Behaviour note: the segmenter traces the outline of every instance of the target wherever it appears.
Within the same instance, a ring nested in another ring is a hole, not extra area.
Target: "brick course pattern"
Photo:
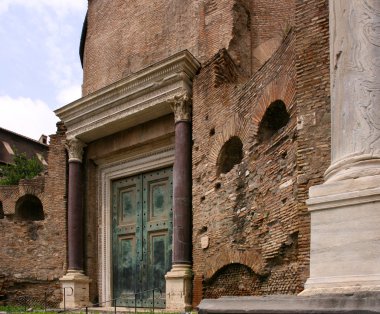
[[[24,296],[42,303],[47,291],[49,305],[57,306],[62,297],[58,279],[64,275],[66,267],[66,155],[64,147],[65,133],[51,136],[48,155],[48,173],[30,180],[21,180],[18,186],[0,186],[0,201],[3,206],[4,218],[0,220],[0,232],[1,236],[0,251],[0,276],[2,283],[0,287],[0,293],[11,299]],[[44,215],[44,220],[32,221],[21,220],[16,214],[15,210],[17,201],[25,195],[32,195],[38,198],[42,203]],[[16,299],[14,303],[20,303]]]
[[[189,50],[202,63],[210,59],[222,48],[228,49],[236,64],[248,76],[266,61],[278,46],[294,18],[294,0],[282,0],[282,5],[265,0],[166,0],[136,1],[130,2],[122,0],[89,0],[88,25],[84,56],[84,71],[83,94],[86,95],[185,49]]]
[[[298,259],[300,270],[299,280],[301,286],[309,276],[310,242],[310,218],[305,201],[308,197],[309,187],[323,183],[323,175],[330,163],[331,120],[330,115],[330,87],[329,64],[329,13],[327,0],[318,0],[302,1],[298,0],[296,8],[296,28],[297,40],[296,44],[297,96],[297,131],[298,135],[297,146],[297,204],[299,216],[299,255]]]
[[[199,302],[203,291],[203,297],[219,295],[220,286],[214,291],[213,285],[202,286],[201,278],[206,282],[224,282],[223,278],[219,279],[220,269],[224,269],[222,277],[227,277],[228,269],[234,270],[227,265],[238,263],[250,267],[258,279],[252,294],[279,293],[297,293],[300,289],[297,282],[298,228],[298,216],[296,202],[296,119],[295,39],[293,33],[289,33],[279,48],[266,64],[245,84],[238,86],[229,82],[219,85],[214,85],[215,65],[227,53],[222,51],[209,64],[202,68],[194,83],[193,120],[193,214],[194,306]],[[283,100],[290,116],[290,121],[267,141],[258,142],[257,134],[260,122],[267,108],[276,100]],[[217,175],[218,157],[222,147],[233,136],[239,137],[243,144],[243,160],[226,174]],[[210,242],[207,248],[200,246],[205,237]],[[235,294],[233,290],[222,290],[226,294]],[[282,278],[281,285],[278,278]]]
[[[328,1],[295,1],[295,15],[282,30],[286,33],[291,26],[293,30],[276,48],[272,39],[261,36],[262,43],[253,50],[253,71],[258,70],[245,84],[240,84],[242,75],[237,66],[238,78],[221,80],[221,73],[233,73],[229,69],[216,71],[221,64],[220,59],[230,60],[221,53],[204,66],[194,83],[193,150],[193,247],[194,268],[193,303],[195,307],[204,296],[216,297],[222,294],[233,295],[240,292],[228,288],[236,275],[236,263],[247,266],[254,272],[255,284],[247,294],[289,294],[301,292],[309,274],[310,220],[306,205],[309,187],[323,181],[323,174],[330,162],[330,127],[328,17]],[[268,106],[276,100],[281,100],[285,105],[290,116],[290,121],[267,141],[260,142],[257,136],[260,124]],[[238,136],[243,144],[244,158],[227,174],[217,175],[219,155],[223,145],[233,136]],[[258,16],[266,16],[263,10]]]

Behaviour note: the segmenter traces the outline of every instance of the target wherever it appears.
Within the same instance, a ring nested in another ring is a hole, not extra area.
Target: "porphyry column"
[[[379,33],[380,17],[380,0],[329,0],[330,18],[330,56],[331,90],[332,140],[331,144],[332,162],[325,175],[325,184],[310,188],[308,204],[311,215],[311,248],[310,277],[306,282],[304,294],[327,293],[338,293],[350,291],[367,291],[380,290],[380,133],[380,37]]]
[[[172,105],[175,117],[175,156],[173,174],[173,250],[172,268],[166,275],[166,308],[172,310],[180,310],[184,311],[191,309],[191,289],[192,271],[191,266],[192,260],[191,256],[192,252],[192,212],[191,201],[192,187],[191,134],[191,103],[188,96],[174,98]]]
[[[75,308],[89,305],[89,278],[84,275],[84,237],[83,228],[84,224],[83,201],[83,193],[82,162],[84,143],[77,139],[73,138],[67,142],[66,147],[68,152],[69,158],[68,199],[68,270],[66,275],[60,279],[64,294],[64,301],[60,305],[68,308]]]

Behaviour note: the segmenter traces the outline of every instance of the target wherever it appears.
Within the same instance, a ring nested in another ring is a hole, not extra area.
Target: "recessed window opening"
[[[27,194],[18,199],[16,203],[16,207],[15,211],[16,217],[20,220],[33,221],[44,220],[44,216],[43,207],[41,202],[39,198],[33,195]]]
[[[258,133],[258,138],[260,143],[268,140],[279,130],[287,124],[290,118],[289,114],[286,109],[284,102],[280,100],[276,100],[268,107],[260,123]]]
[[[4,215],[3,206],[2,202],[0,200],[0,219],[4,219]]]
[[[219,154],[217,162],[217,175],[228,173],[234,166],[242,161],[243,157],[243,145],[239,137],[233,136],[224,144]]]

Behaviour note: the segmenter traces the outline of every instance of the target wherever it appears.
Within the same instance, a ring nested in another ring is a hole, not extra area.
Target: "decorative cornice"
[[[192,90],[192,81],[201,65],[187,50],[185,50],[129,76],[63,107],[56,110],[56,115],[66,124],[68,137],[77,137],[85,142],[89,142],[97,139],[171,113],[170,100],[176,97],[181,97],[184,93],[191,94]]]
[[[76,138],[73,138],[68,140],[67,141],[65,145],[69,155],[69,162],[82,162],[83,154],[83,150],[85,146],[87,145],[80,140]]]
[[[192,106],[191,97],[186,93],[184,94],[179,96],[175,96],[171,103],[171,107],[174,113],[175,120],[175,124],[176,123],[180,121],[191,121],[191,112]]]

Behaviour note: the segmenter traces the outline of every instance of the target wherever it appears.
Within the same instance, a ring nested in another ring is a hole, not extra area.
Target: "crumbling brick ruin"
[[[198,305],[202,299],[231,295],[297,294],[302,291],[309,275],[310,219],[305,203],[309,187],[321,183],[330,161],[330,100],[328,10],[328,0],[285,0],[281,1],[255,0],[159,0],[130,2],[122,0],[90,0],[82,45],[84,78],[82,98],[57,110],[56,114],[66,124],[70,174],[66,173],[66,157],[62,147],[64,135],[54,135],[50,146],[48,175],[27,183],[33,192],[23,193],[22,185],[0,190],[6,223],[0,221],[0,228],[11,228],[26,242],[16,248],[21,255],[7,253],[11,244],[1,247],[9,265],[19,256],[18,266],[29,260],[22,252],[26,251],[35,256],[29,268],[20,273],[18,269],[0,269],[16,283],[17,277],[44,280],[54,285],[62,274],[67,286],[86,281],[86,296],[74,293],[70,305],[82,305],[85,298],[94,303],[132,292],[118,285],[115,273],[135,269],[136,276],[144,277],[144,269],[151,267],[158,273],[165,271],[166,297],[159,301],[161,307],[184,309]],[[174,243],[158,242],[173,259],[168,269],[160,269],[162,262],[143,261],[145,254],[155,259],[152,238],[140,239],[139,230],[148,230],[148,222],[122,225],[119,212],[150,201],[146,196],[133,196],[125,205],[113,189],[122,179],[143,182],[145,176],[158,175],[173,166],[173,191],[164,195],[175,202],[167,208],[170,227],[159,231]],[[28,193],[36,196],[41,201],[45,217],[42,221],[22,222],[12,219],[18,199]],[[83,213],[83,238],[74,235],[76,220],[66,219],[66,210]],[[66,194],[76,183],[83,188],[83,193],[72,195],[66,207]],[[184,281],[180,292],[170,281],[175,276]],[[32,272],[42,264],[47,267],[38,277]],[[113,268],[119,258],[124,258],[125,268]],[[70,242],[65,241],[66,221]],[[46,251],[32,248],[46,245]],[[66,270],[71,268],[80,280]],[[185,157],[180,151],[192,151]],[[150,304],[148,297],[140,304]],[[189,172],[193,179],[184,180]],[[186,188],[192,189],[189,199]]]
[[[66,217],[66,154],[64,146],[65,132],[59,129],[56,134],[50,136],[50,143],[47,156],[48,172],[30,180],[24,179],[18,185],[8,186],[0,186],[0,202],[1,206],[0,225],[1,242],[0,249],[0,293],[8,299],[7,304],[25,305],[42,306],[45,301],[45,292],[49,306],[58,306],[62,296],[59,278],[63,275],[66,268],[66,232],[67,228]]]

